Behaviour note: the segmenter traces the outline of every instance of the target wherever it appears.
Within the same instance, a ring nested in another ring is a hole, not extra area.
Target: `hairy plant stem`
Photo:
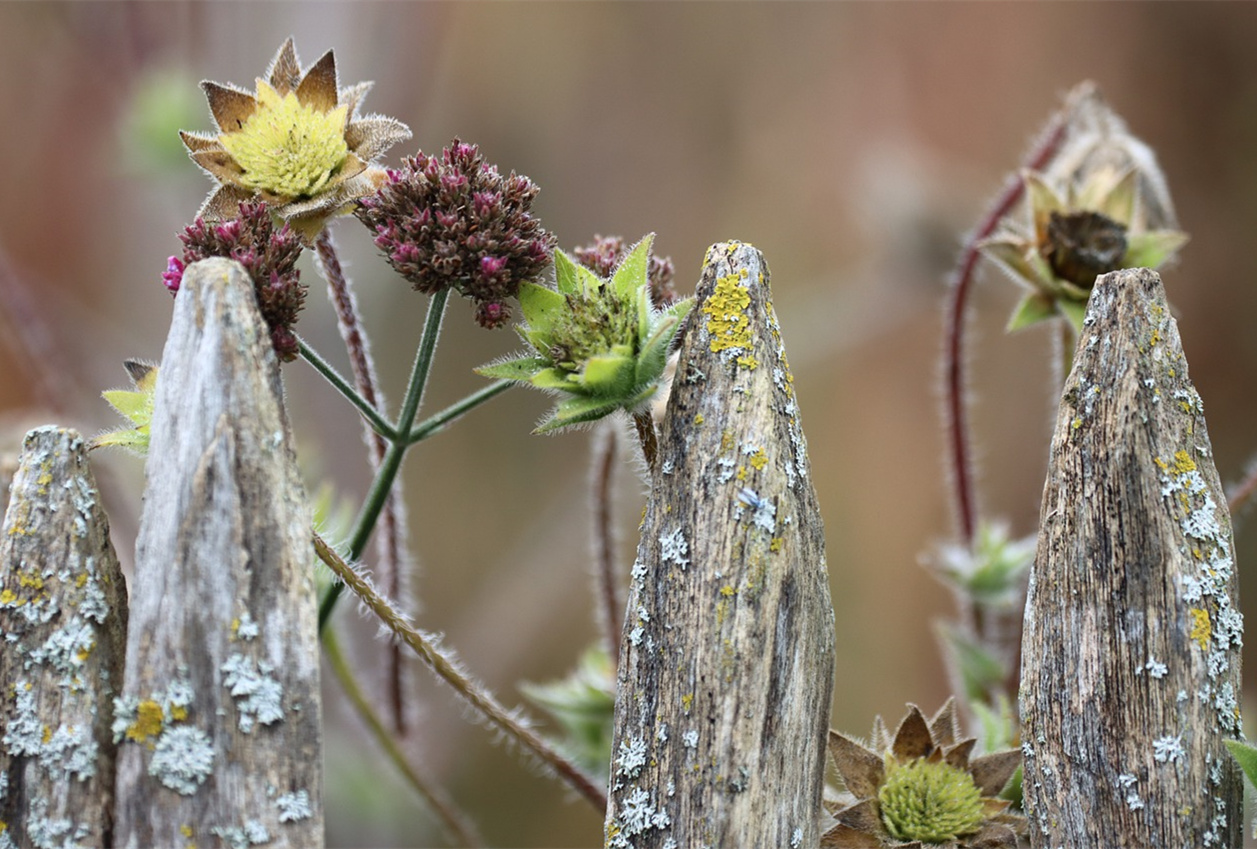
[[[356,301],[350,284],[344,273],[328,228],[324,228],[314,242],[318,264],[328,284],[329,292],[338,320],[338,326],[347,349],[358,393],[370,408],[381,409],[384,403],[377,389],[378,381],[366,337],[362,330]],[[400,481],[390,479],[381,507],[383,514],[379,516],[380,532],[377,538],[377,551],[387,591],[393,597],[400,598],[405,581],[406,561],[405,521]],[[387,688],[395,730],[402,734],[405,730],[403,679],[400,650],[395,646],[389,648],[386,670]],[[381,467],[390,445],[397,445],[374,430],[369,422],[364,424],[364,437],[372,470],[379,481]],[[406,433],[408,425],[397,429],[396,433]],[[375,527],[374,517],[366,535]]]
[[[316,554],[340,579],[398,638],[406,643],[435,674],[445,681],[494,728],[538,758],[602,813],[606,808],[606,794],[597,784],[527,725],[516,711],[507,710],[490,692],[464,672],[448,653],[439,648],[433,638],[413,626],[372,587],[370,582],[338,556],[320,536],[314,533],[313,538]]]
[[[395,429],[374,406],[369,403],[328,363],[313,349],[302,338],[298,337],[298,345],[301,356],[335,388],[358,409],[376,434],[391,442],[397,438]]]
[[[361,557],[377,521],[385,508],[409,443],[400,439],[390,443],[380,463],[374,480],[362,507],[349,542],[349,556],[353,561]],[[442,290],[432,296],[421,340],[412,369],[407,390],[395,429],[399,433],[409,433],[420,406],[448,297],[449,290]],[[343,589],[343,584],[333,584],[322,600],[319,613],[319,630],[323,631]]]
[[[948,301],[946,315],[944,357],[946,427],[956,511],[962,541],[967,548],[972,548],[977,527],[977,511],[973,489],[973,472],[964,395],[965,383],[963,346],[967,303],[979,257],[979,243],[994,232],[999,223],[1022,197],[1025,188],[1019,173],[1013,173],[1008,179],[994,202],[967,240],[956,267],[948,281]],[[1057,114],[1023,163],[1023,167],[1035,170],[1043,168],[1057,152],[1066,135],[1067,129],[1063,114]]]
[[[430,417],[414,427],[406,438],[407,444],[414,444],[440,432],[448,425],[470,411],[513,387],[516,382],[507,380],[499,380],[467,396],[461,400]]]
[[[644,458],[649,471],[653,474],[655,469],[658,450],[658,443],[652,415],[648,408],[646,410],[632,413],[631,415],[641,446]]]
[[[340,648],[334,629],[324,630],[322,638],[323,651],[338,682],[353,707],[387,757],[436,816],[454,846],[467,847],[482,847],[484,843],[475,825],[439,785],[418,773],[405,756],[364,695]]]
[[[616,579],[613,512],[611,505],[619,432],[613,420],[603,422],[595,432],[593,442],[593,461],[590,485],[592,498],[593,518],[592,530],[594,549],[594,587],[600,613],[597,617],[606,652],[614,670],[618,662],[622,626],[621,617],[623,603],[619,596]]]

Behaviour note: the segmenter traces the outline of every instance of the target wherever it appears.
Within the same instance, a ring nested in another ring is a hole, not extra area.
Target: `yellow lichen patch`
[[[188,712],[186,707],[179,705],[171,705],[169,709],[171,717],[173,721],[182,721],[186,719],[188,715]]]
[[[748,370],[754,370],[759,365],[759,361],[752,355],[747,354],[737,357],[736,361],[737,364]]]
[[[773,537],[769,547],[770,552],[778,552],[782,549],[784,542],[783,538],[779,537]]]
[[[734,436],[732,432],[728,430],[722,432],[719,452],[724,453],[732,449],[734,444]]]
[[[232,620],[230,627],[231,636],[230,639],[234,641],[237,637],[238,631],[241,623],[239,617],[237,617]]]
[[[694,416],[693,421],[695,425],[702,425],[705,420],[703,413],[699,413]]]
[[[19,583],[21,586],[38,590],[43,588],[44,584],[43,579],[39,576],[29,572],[18,574]]]
[[[50,725],[44,725],[42,735],[42,743],[45,744],[49,743],[53,735],[53,731]]]
[[[724,585],[720,590],[720,594],[725,597],[730,597],[736,595],[736,589],[730,585]]]
[[[703,311],[707,316],[707,329],[711,338],[710,349],[714,354],[731,349],[750,349],[752,342],[749,319],[745,312],[750,303],[750,296],[746,289],[740,285],[741,275],[728,275],[717,280],[713,291],[703,306]]]
[[[688,714],[692,709],[694,697],[693,694],[684,694],[681,699],[682,711]]]
[[[1075,417],[1071,423],[1071,427],[1073,430],[1077,430],[1081,427],[1083,423],[1083,419],[1080,417]]]
[[[0,590],[0,605],[8,605],[13,604],[18,601],[18,598],[14,592],[7,588],[2,589],[4,590]]]
[[[1178,450],[1174,456],[1175,464],[1172,470],[1177,474],[1185,474],[1196,470],[1197,466],[1185,450]]]
[[[1189,612],[1192,618],[1193,622],[1189,636],[1202,650],[1207,650],[1212,630],[1210,616],[1207,609],[1197,608],[1190,608]]]
[[[79,662],[83,662],[87,660],[95,646],[94,641],[77,651],[75,657]]]
[[[748,461],[756,470],[761,470],[768,464],[768,458],[763,448],[760,448],[751,455]]]
[[[75,584],[76,588],[81,589],[85,586],[89,579],[89,576],[85,573],[81,573],[75,577]]]
[[[163,720],[163,714],[161,706],[156,701],[149,699],[140,702],[137,707],[136,719],[127,729],[125,733],[126,738],[138,742],[142,742],[151,736],[156,736],[161,732]]]

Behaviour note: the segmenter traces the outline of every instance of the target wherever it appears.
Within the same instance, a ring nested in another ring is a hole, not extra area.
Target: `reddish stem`
[[[977,523],[967,419],[963,394],[965,385],[963,343],[967,302],[979,256],[979,243],[994,233],[999,223],[1022,197],[1025,187],[1018,172],[1007,179],[998,196],[967,240],[957,265],[948,281],[949,299],[947,308],[945,356],[946,410],[949,450],[961,537],[966,547],[972,548]],[[1055,116],[1023,163],[1024,169],[1041,170],[1057,152],[1066,135],[1067,128],[1063,113]]]
[[[621,615],[623,604],[617,591],[615,563],[614,535],[611,499],[618,439],[618,432],[613,423],[608,422],[596,432],[594,440],[594,459],[591,484],[594,516],[593,529],[595,552],[595,590],[601,610],[599,618],[605,647],[613,668],[617,665],[622,626]]]
[[[378,380],[366,337],[362,331],[356,299],[342,267],[329,231],[325,228],[315,240],[315,250],[338,320],[339,329],[347,350],[357,392],[375,409],[383,410],[377,388]],[[405,532],[400,477],[392,487],[379,517],[376,540],[385,593],[391,598],[399,600],[402,594]],[[391,716],[396,734],[405,735],[404,689],[401,645],[389,645],[386,677]],[[387,441],[364,420],[364,438],[372,471],[377,472],[387,449]]]

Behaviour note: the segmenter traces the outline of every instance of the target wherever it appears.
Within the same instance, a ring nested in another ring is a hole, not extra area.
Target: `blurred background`
[[[211,128],[197,81],[206,78],[251,87],[288,34],[307,65],[334,46],[342,83],[376,80],[365,109],[402,119],[416,135],[386,157],[439,149],[457,135],[543,187],[535,210],[568,250],[600,234],[658,234],[656,250],[675,259],[678,289],[691,291],[709,243],[748,240],[764,251],[798,391],[826,530],[839,644],[833,725],[863,735],[877,712],[896,719],[908,700],[932,710],[948,693],[930,622],[952,613],[950,594],[921,567],[921,555],[953,534],[939,414],[943,282],[968,231],[1067,89],[1089,77],[1159,156],[1190,243],[1165,276],[1224,480],[1236,481],[1257,449],[1257,279],[1245,256],[1257,226],[1257,7],[1249,5],[397,3],[141,4],[0,4],[0,364],[0,451],[14,449],[28,426],[53,421],[94,433],[118,424],[98,392],[125,385],[124,357],[159,358],[172,305],[159,277],[211,183],[187,160],[174,130]],[[528,432],[550,404],[538,392],[512,391],[412,453],[405,471],[421,625],[439,633],[508,705],[520,701],[517,682],[560,678],[596,638],[589,585],[588,434],[538,438]],[[968,347],[981,502],[1022,536],[1035,530],[1054,406],[1047,332],[1001,333],[1019,290],[988,268],[977,285]],[[501,746],[419,667],[409,751],[474,816],[492,846],[592,846],[601,843],[601,816]],[[380,756],[334,686],[326,690],[328,846],[444,846],[430,817]],[[334,228],[371,332],[386,395],[400,397],[427,304],[378,258],[363,226],[348,218]],[[288,398],[311,489],[330,481],[354,505],[369,481],[358,419],[302,361],[284,367]],[[514,333],[480,331],[466,302],[452,302],[426,407],[433,411],[482,385],[469,369],[518,348]],[[142,462],[121,454],[97,457],[122,558],[129,561],[138,515]],[[322,280],[303,258],[311,294],[298,331],[348,373]],[[624,568],[631,564],[643,487],[626,464],[617,501]],[[369,669],[382,646],[348,603],[337,615],[359,668]],[[1237,547],[1245,581],[1253,580],[1257,525],[1238,519]]]

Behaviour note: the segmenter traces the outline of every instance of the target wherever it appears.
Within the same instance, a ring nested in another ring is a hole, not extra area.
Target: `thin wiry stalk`
[[[314,533],[313,538],[316,554],[377,617],[381,622],[410,647],[435,674],[447,683],[492,726],[539,759],[595,807],[600,813],[606,810],[606,794],[596,783],[528,726],[518,711],[507,710],[491,693],[467,674],[447,651],[438,646],[436,639],[412,626],[388,601],[375,590],[370,581],[349,565],[318,535]]]
[[[329,294],[337,316],[339,329],[347,349],[358,394],[372,409],[383,410],[383,401],[378,390],[378,380],[366,337],[362,330],[356,299],[341,264],[329,229],[325,228],[315,240],[315,249],[319,267],[329,287]],[[400,480],[392,480],[378,522],[377,553],[388,593],[395,598],[401,598],[406,568],[406,531]],[[394,729],[400,734],[405,733],[403,678],[400,650],[396,645],[389,647],[386,669],[387,687]],[[377,476],[390,442],[373,428],[369,422],[364,422],[364,438],[372,470]],[[394,432],[406,433],[406,427]]]
[[[968,238],[948,283],[949,298],[946,312],[944,366],[946,402],[945,411],[955,504],[961,538],[966,547],[972,548],[977,526],[977,511],[973,487],[973,473],[964,396],[965,384],[963,346],[966,309],[979,256],[979,243],[994,233],[999,223],[1021,198],[1024,190],[1020,174],[1015,172],[1008,179],[992,205]],[[1067,129],[1063,113],[1054,118],[1024,162],[1024,167],[1034,170],[1042,169],[1057,152],[1066,135]]]
[[[599,611],[598,620],[607,654],[614,669],[618,662],[622,624],[621,619],[623,603],[618,594],[615,565],[615,536],[611,502],[619,434],[614,422],[606,421],[595,432],[593,442],[593,461],[590,485],[593,513],[594,575],[595,594]]]
[[[407,442],[411,444],[421,441],[443,430],[446,426],[480,405],[485,403],[515,385],[515,381],[499,380],[469,395],[430,417],[414,427],[407,438]]]
[[[301,356],[335,388],[356,407],[377,434],[387,440],[396,439],[396,432],[392,425],[372,406],[328,363],[311,347],[302,338],[298,337],[298,345]]]
[[[340,648],[333,629],[327,629],[322,638],[323,651],[341,688],[377,743],[405,779],[436,815],[452,845],[463,847],[480,847],[485,845],[475,825],[440,786],[425,776],[421,776],[407,759],[362,692]]]

